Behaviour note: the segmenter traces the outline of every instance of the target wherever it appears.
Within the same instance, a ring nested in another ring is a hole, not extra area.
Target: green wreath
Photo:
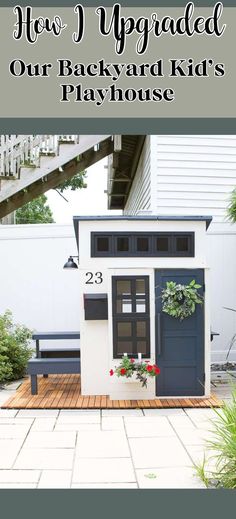
[[[181,321],[190,316],[194,313],[196,308],[196,304],[203,304],[203,296],[198,293],[198,289],[202,286],[198,284],[193,279],[188,285],[184,285],[178,284],[174,281],[170,281],[166,283],[166,288],[162,290],[162,311],[173,317],[178,319]]]

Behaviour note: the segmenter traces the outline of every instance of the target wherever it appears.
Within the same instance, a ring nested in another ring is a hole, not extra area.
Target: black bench
[[[58,332],[54,331],[49,332],[45,332],[36,332],[32,335],[32,339],[36,341],[36,357],[39,358],[68,357],[68,358],[75,357],[80,357],[80,347],[78,343],[76,346],[68,346],[68,340],[80,340],[80,331],[62,331]],[[60,343],[62,339],[67,342],[62,343],[62,345],[58,343],[58,347],[54,346],[50,347],[46,346],[40,347],[40,341],[44,341],[46,340],[59,340]]]
[[[36,358],[29,360],[28,365],[28,373],[31,377],[31,394],[36,395],[38,392],[37,375],[42,374],[42,375],[55,374],[69,374],[80,373],[80,358],[55,358],[51,359],[41,358]]]

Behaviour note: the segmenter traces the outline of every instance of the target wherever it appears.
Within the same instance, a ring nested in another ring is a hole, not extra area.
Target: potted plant
[[[128,358],[127,354],[124,354],[119,365],[113,369],[110,370],[110,376],[117,376],[121,382],[130,382],[141,383],[141,387],[147,387],[148,378],[152,378],[157,376],[161,373],[159,367],[155,364],[153,364],[149,361],[142,361],[140,353],[137,360],[133,358]]]

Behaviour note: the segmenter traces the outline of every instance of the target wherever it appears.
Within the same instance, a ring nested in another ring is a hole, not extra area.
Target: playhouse
[[[165,397],[195,397],[208,396],[210,392],[210,333],[208,267],[206,263],[205,250],[206,230],[212,220],[209,216],[165,216],[144,215],[140,216],[74,216],[74,225],[79,254],[78,285],[80,289],[80,338],[81,360],[81,395],[109,395],[111,399],[149,399]],[[167,282],[172,281],[186,286],[194,280],[198,283],[203,303],[197,305],[193,314],[182,321],[163,312],[161,294]],[[147,387],[141,387],[140,383],[109,376],[109,370],[117,366],[124,354],[134,358],[141,357],[159,365],[161,371],[159,376],[148,381]]]

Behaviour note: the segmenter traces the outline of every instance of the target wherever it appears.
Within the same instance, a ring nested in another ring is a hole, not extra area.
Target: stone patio
[[[165,409],[63,410],[13,410],[0,409],[0,488],[184,488],[206,488],[194,472],[193,463],[203,459],[205,447],[203,442],[211,436],[209,419],[214,419],[216,413],[211,409],[199,409]],[[213,390],[221,398],[230,399],[230,387],[226,384],[222,384]],[[0,406],[16,388],[17,383],[0,392]]]

